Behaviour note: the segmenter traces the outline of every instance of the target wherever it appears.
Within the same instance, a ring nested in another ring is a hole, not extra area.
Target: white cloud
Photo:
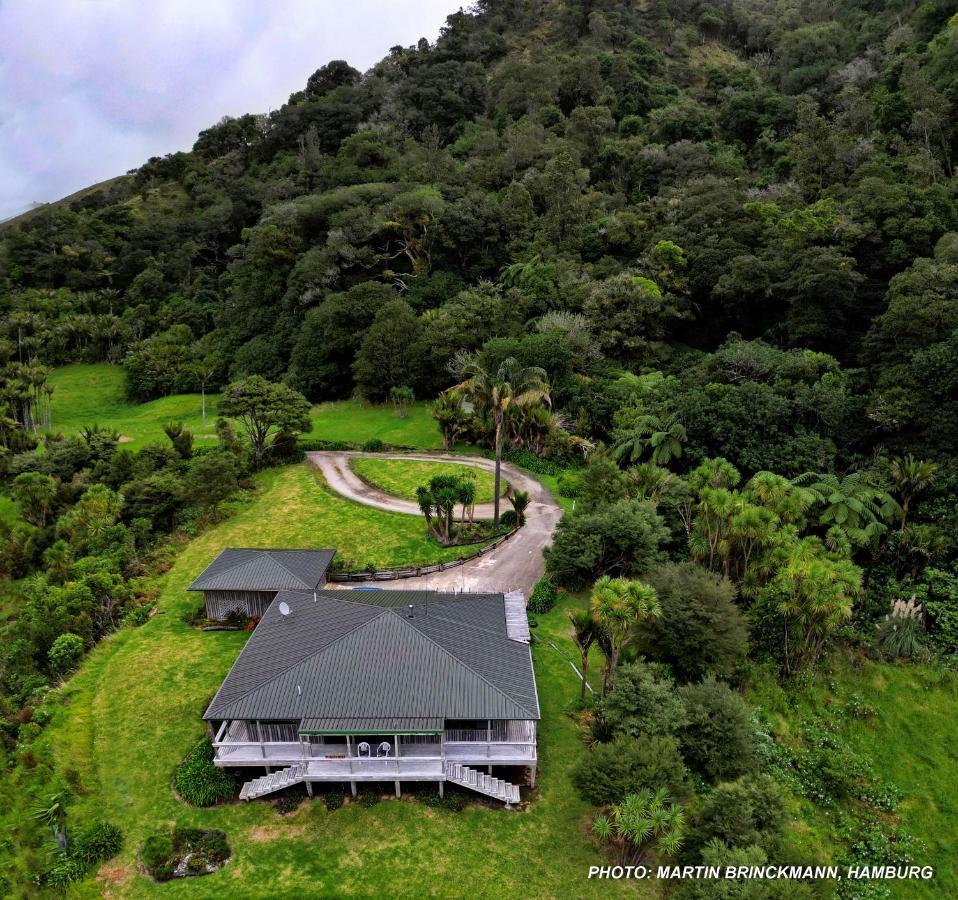
[[[422,35],[434,40],[446,16],[460,6],[455,0],[421,0],[414,4],[375,0],[152,0],[0,0],[0,219],[19,213],[33,202],[53,200],[139,165],[151,156],[190,148],[198,131],[227,115],[266,111],[282,104],[290,93],[303,87],[309,74],[331,59],[344,59],[365,70],[394,46],[415,43]]]

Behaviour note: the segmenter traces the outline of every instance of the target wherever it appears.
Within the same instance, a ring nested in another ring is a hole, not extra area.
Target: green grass
[[[890,665],[835,653],[815,674],[810,683],[789,697],[771,681],[755,689],[753,698],[772,713],[777,739],[791,745],[795,740],[800,722],[836,704],[844,705],[853,697],[875,710],[874,716],[863,718],[846,715],[840,719],[839,732],[853,750],[870,761],[878,778],[899,788],[903,798],[895,816],[906,829],[927,846],[914,862],[935,867],[936,877],[931,881],[912,881],[892,887],[894,897],[933,898],[958,896],[958,874],[953,863],[958,853],[958,802],[955,795],[956,747],[958,743],[958,678],[950,671],[927,665]],[[833,845],[832,818],[806,800],[798,800],[794,809],[801,818],[791,824],[790,841],[806,859],[820,858],[830,862],[837,848]]]
[[[215,440],[215,423],[218,413],[218,394],[208,394],[206,424],[201,419],[201,398],[199,394],[175,395],[140,404],[129,401],[125,395],[125,377],[121,367],[104,363],[71,365],[54,370],[49,378],[54,390],[52,399],[53,429],[68,434],[78,433],[83,427],[95,424],[113,428],[121,434],[124,445],[136,450],[153,441],[167,442],[162,427],[171,422],[181,421],[192,431],[199,446]],[[413,404],[405,418],[400,418],[392,406],[377,406],[355,401],[318,404],[312,410],[312,429],[304,438],[361,443],[375,439],[391,444],[420,449],[431,449],[442,446],[441,434],[425,403]]]
[[[86,426],[97,424],[115,429],[120,435],[123,445],[136,449],[155,441],[168,442],[162,430],[165,424],[181,421],[192,431],[199,446],[215,440],[215,424],[218,407],[218,395],[207,395],[207,420],[204,426],[201,416],[201,398],[199,394],[175,395],[140,404],[130,402],[125,396],[123,370],[118,366],[101,363],[67,366],[54,370],[49,380],[54,389],[52,398],[53,430],[75,435]]]
[[[405,418],[400,418],[393,406],[379,406],[353,400],[318,404],[312,411],[313,426],[311,431],[302,437],[361,444],[376,439],[388,444],[419,449],[434,449],[442,447],[442,438],[437,424],[430,416],[428,403],[414,403],[408,410]]]
[[[394,460],[371,457],[367,458],[355,458],[350,461],[351,468],[364,479],[390,494],[412,501],[417,499],[417,487],[427,485],[433,477],[448,475],[460,477],[474,474],[476,489],[476,503],[492,502],[494,498],[494,475],[490,472],[465,463],[428,462],[416,460]],[[509,484],[503,479],[500,485],[500,494],[504,494]]]
[[[184,588],[223,546],[340,546],[346,553],[376,555],[382,563],[406,560],[415,536],[383,546],[381,540],[396,528],[393,516],[333,499],[319,489],[304,466],[261,475],[262,493],[252,503],[186,545],[158,586],[157,615],[139,629],[124,629],[102,642],[63,689],[52,721],[40,739],[39,756],[78,770],[85,792],[70,808],[71,820],[105,819],[122,827],[126,839],[122,854],[102,868],[100,878],[77,886],[77,896],[143,897],[148,896],[295,898],[306,896],[461,896],[467,884],[470,897],[649,896],[655,888],[640,883],[587,881],[588,866],[603,861],[587,830],[594,810],[578,798],[569,781],[570,768],[585,751],[575,722],[564,713],[578,696],[578,680],[565,658],[543,642],[552,641],[574,659],[565,610],[577,600],[565,597],[550,614],[540,617],[534,654],[543,719],[539,731],[541,795],[528,811],[509,813],[473,805],[458,814],[414,802],[387,800],[368,810],[352,803],[330,814],[319,801],[305,802],[295,814],[280,817],[269,802],[235,803],[207,810],[189,808],[176,801],[169,785],[173,768],[204,731],[200,715],[246,640],[245,633],[204,633],[189,628],[182,620],[198,603]],[[137,869],[136,852],[145,837],[174,823],[224,829],[236,856],[223,870],[209,876],[156,886]],[[421,552],[431,551],[419,538]]]

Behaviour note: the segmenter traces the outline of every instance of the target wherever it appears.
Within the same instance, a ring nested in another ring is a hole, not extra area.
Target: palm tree
[[[61,850],[66,849],[69,844],[69,837],[66,824],[66,803],[67,797],[65,793],[59,792],[37,800],[32,805],[32,817],[36,820],[51,827],[56,843]]]
[[[589,663],[589,653],[592,646],[596,641],[598,634],[598,626],[595,619],[590,610],[583,609],[569,611],[567,615],[573,627],[573,640],[580,652],[581,676],[581,699],[585,699]]]
[[[516,525],[520,526],[525,524],[525,512],[530,502],[530,497],[528,492],[517,490],[510,494],[508,498],[514,509],[516,516]]]
[[[447,391],[440,394],[431,406],[431,416],[436,421],[440,428],[443,440],[443,450],[450,450],[460,435],[467,428],[469,416],[462,406],[462,397],[458,392]]]
[[[650,460],[656,465],[665,466],[671,461],[682,456],[683,445],[687,439],[686,429],[672,415],[664,419],[654,415],[643,415],[637,419],[631,432],[620,441],[613,450],[613,456],[618,461],[626,460],[630,463],[638,462],[647,450],[651,450]]]
[[[901,497],[900,531],[904,529],[908,515],[910,505],[915,496],[925,490],[934,483],[937,476],[938,468],[936,463],[916,459],[910,454],[904,457],[896,457],[889,466],[889,476],[893,490]]]
[[[593,614],[605,633],[608,644],[607,660],[608,682],[607,688],[611,686],[621,649],[635,625],[660,616],[661,612],[656,592],[652,587],[643,583],[622,578],[613,579],[608,576],[603,576],[595,582],[591,600]]]
[[[495,475],[494,486],[494,529],[499,527],[502,443],[513,409],[540,404],[550,405],[551,401],[547,376],[544,369],[537,367],[521,367],[513,357],[505,359],[495,372],[486,369],[474,355],[459,353],[452,362],[451,369],[462,381],[451,390],[461,392],[491,414],[494,425]]]
[[[458,500],[462,507],[460,523],[464,525],[466,521],[467,513],[474,508],[476,493],[476,484],[473,476],[460,478],[459,483]]]
[[[597,837],[616,846],[621,865],[635,865],[641,862],[650,850],[666,855],[672,855],[680,848],[684,835],[685,818],[683,809],[671,801],[665,790],[661,788],[654,792],[647,789],[626,796],[621,803],[613,805],[608,815],[599,815],[593,822],[593,832]]]

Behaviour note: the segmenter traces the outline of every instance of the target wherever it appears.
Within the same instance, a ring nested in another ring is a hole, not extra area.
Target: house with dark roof
[[[441,794],[446,781],[461,785],[510,804],[519,801],[519,781],[534,782],[536,765],[536,721],[540,718],[523,595],[389,590],[278,590],[204,715],[212,733],[217,767],[265,767],[266,774],[246,782],[240,796],[248,800],[297,783],[334,782],[349,783],[354,795],[359,782],[393,782],[398,796],[403,782],[436,782]]]
[[[311,591],[321,589],[325,583],[327,570],[335,554],[334,550],[252,549],[229,548],[222,551],[216,559],[193,581],[187,590],[203,592],[207,617],[211,619],[224,620],[230,616],[261,617],[280,590]]]

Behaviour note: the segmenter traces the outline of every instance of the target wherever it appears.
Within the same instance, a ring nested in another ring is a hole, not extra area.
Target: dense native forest
[[[807,738],[819,757],[784,763],[750,742],[749,712],[733,684],[748,659],[787,681],[815,667],[839,640],[881,659],[930,659],[950,667],[958,648],[958,38],[954,4],[943,0],[635,0],[487,0],[451,16],[436,43],[396,49],[365,74],[340,61],[324,65],[277,111],[225,119],[201,132],[192,150],[158,158],[68,205],[53,205],[0,229],[0,467],[19,515],[0,519],[0,570],[20,612],[6,624],[0,673],[5,748],[12,753],[38,693],[125,618],[147,615],[129,587],[151,546],[193,509],[211,517],[249,471],[295,455],[295,434],[308,429],[309,402],[346,399],[431,401],[445,438],[493,446],[499,423],[507,457],[555,475],[578,508],[564,519],[546,559],[553,582],[573,591],[595,588],[595,615],[572,622],[586,664],[591,644],[601,645],[607,667],[591,733],[599,743],[575,778],[583,795],[614,810],[595,827],[625,858],[639,851],[616,831],[626,797],[633,815],[674,814],[673,801],[642,790],[659,786],[681,800],[707,784],[685,843],[688,859],[755,861],[782,818],[765,770],[797,768],[807,797],[842,791],[840,774],[868,781],[827,737]],[[228,389],[220,411],[247,428],[220,421],[218,449],[194,454],[190,433],[171,425],[168,444],[127,452],[107,429],[68,438],[45,435],[53,367],[101,360],[123,365],[130,400]],[[859,858],[906,859],[906,838],[873,831],[881,815],[855,825]],[[501,423],[489,385],[533,380],[537,403],[516,404]],[[742,835],[720,821],[731,807],[755,811]],[[885,795],[871,804],[878,815],[895,806]],[[675,850],[666,829],[657,850]]]

